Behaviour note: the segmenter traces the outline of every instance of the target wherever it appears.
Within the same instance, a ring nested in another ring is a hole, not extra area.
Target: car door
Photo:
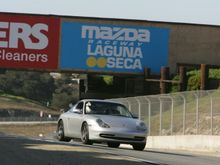
[[[81,127],[83,120],[83,110],[84,102],[82,101],[78,103],[72,108],[71,107],[70,113],[69,113],[67,121],[68,121],[68,132],[69,132],[71,137],[73,137],[80,138],[81,134]]]

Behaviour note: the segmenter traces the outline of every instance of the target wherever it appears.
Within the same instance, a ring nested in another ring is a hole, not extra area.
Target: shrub
[[[195,70],[187,72],[187,79],[188,77],[187,84],[187,90],[189,91],[193,90],[197,90],[200,89],[200,85],[201,85],[200,81],[201,81],[200,71],[198,70]]]
[[[214,79],[220,79],[220,69],[209,69],[209,78]]]
[[[104,81],[106,85],[113,85],[113,76],[104,75],[103,78]]]
[[[174,83],[173,83],[171,85],[171,92],[175,92],[174,93],[179,91],[179,90],[178,87],[179,89],[178,84]],[[179,81],[179,75],[175,75],[172,79],[172,80],[177,81]]]
[[[193,90],[199,90],[201,85],[201,81],[200,70],[191,70],[193,71],[188,71],[187,74],[187,89],[188,91]],[[220,79],[220,69],[209,69],[209,79]],[[172,84],[171,91],[172,92],[178,92],[178,85],[176,84]],[[177,76],[174,76],[172,80],[178,81],[179,79],[179,75],[175,75]]]

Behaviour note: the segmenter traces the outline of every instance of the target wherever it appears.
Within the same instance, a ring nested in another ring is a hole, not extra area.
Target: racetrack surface
[[[143,164],[186,165],[219,165],[220,157],[194,154],[185,152],[158,151],[153,150],[135,151],[132,149],[123,145],[119,149],[109,148],[104,144],[84,145],[80,142],[68,142],[70,143],[59,142],[54,139],[47,140],[45,139],[37,139],[3,135],[5,134],[0,134],[0,164],[3,165],[58,165],[62,164],[69,165],[97,165],[101,164],[110,165],[126,165]]]
[[[149,164],[141,160],[126,156],[105,152],[105,150],[97,148],[92,148],[87,146],[83,146],[65,143],[50,142],[41,140],[37,140],[12,136],[8,136],[0,135],[0,164],[3,165],[62,165],[60,164],[69,165],[97,165],[101,164],[110,165],[126,165],[145,164]]]

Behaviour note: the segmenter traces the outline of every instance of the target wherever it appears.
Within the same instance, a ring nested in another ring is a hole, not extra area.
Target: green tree
[[[77,81],[74,81],[73,78],[72,74],[66,73],[62,73],[60,78],[57,78],[55,81],[56,90],[55,91],[53,94],[52,106],[57,109],[66,109],[70,103],[75,103],[79,98],[79,87]]]
[[[49,73],[36,72],[28,71],[15,71],[9,70],[4,74],[0,75],[0,89],[2,92],[14,95],[21,96],[38,101],[42,103],[45,103],[52,100],[52,95],[55,89],[54,80],[50,75]]]
[[[187,89],[188,91],[195,90],[199,90],[201,85],[201,79],[200,70],[192,70],[187,72]],[[209,69],[209,79],[220,79],[220,69]],[[172,87],[171,92],[178,92],[178,85],[176,84],[172,84]],[[174,80],[178,81],[179,79],[179,75],[175,75],[177,76],[174,76],[172,80]]]

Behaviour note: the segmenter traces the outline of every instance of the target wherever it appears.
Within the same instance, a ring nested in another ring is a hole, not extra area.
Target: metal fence
[[[127,106],[130,111],[135,114],[148,125],[149,135],[153,136],[162,135],[187,135],[191,134],[212,135],[220,135],[220,90],[211,90],[207,91],[190,91],[186,92],[176,93],[157,95],[151,95],[125,98],[109,99],[120,102]]]

